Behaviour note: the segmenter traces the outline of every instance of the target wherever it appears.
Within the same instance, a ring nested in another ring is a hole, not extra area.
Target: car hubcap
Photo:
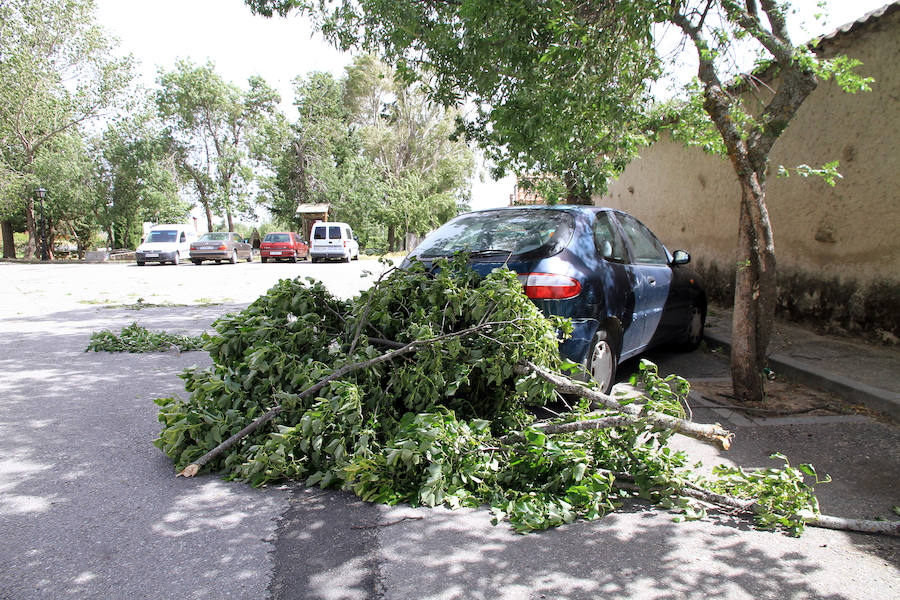
[[[610,383],[613,364],[613,359],[610,345],[605,341],[599,341],[592,352],[589,365],[591,377],[604,389]]]

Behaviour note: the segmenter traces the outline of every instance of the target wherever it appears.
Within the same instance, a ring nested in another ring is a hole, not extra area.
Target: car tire
[[[236,250],[233,250],[231,256],[229,260],[231,264],[237,264],[238,261],[237,252]]]
[[[145,264],[145,262],[143,261],[136,261],[137,266],[144,266]]]
[[[199,266],[201,265],[203,261],[199,259],[192,259],[193,264]]]
[[[601,329],[593,337],[584,365],[588,376],[596,382],[602,393],[609,394],[614,384],[618,360],[616,347],[607,331]]]
[[[263,263],[267,263],[268,259],[269,258],[263,257],[261,259],[262,264]]]
[[[352,259],[351,255],[347,254],[349,255],[344,259],[343,258],[343,262],[348,263],[350,263]]]
[[[295,252],[294,255],[289,259],[291,263],[296,263],[297,261],[297,257]]]
[[[180,253],[176,250],[172,264],[176,266],[180,264]]]
[[[246,258],[246,262],[251,263],[253,259],[253,255],[252,251],[250,252],[249,252]]]
[[[705,321],[705,311],[697,302],[693,302],[690,311],[690,316],[686,325],[680,336],[674,341],[677,348],[683,351],[692,351],[698,348],[704,337]]]
[[[319,259],[314,257],[311,257],[310,259],[311,263],[317,263]]]

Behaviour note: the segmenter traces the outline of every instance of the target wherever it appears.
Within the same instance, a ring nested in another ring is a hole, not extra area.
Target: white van
[[[191,242],[197,240],[197,235],[191,226],[180,224],[160,224],[151,228],[143,242],[139,245],[135,253],[135,259],[138,266],[142,266],[147,262],[157,262],[161,264],[168,262],[177,265],[183,259],[189,259]]]
[[[340,222],[317,222],[312,227],[310,236],[309,255],[312,262],[316,262],[322,259],[336,259],[348,262],[352,259],[359,259],[359,247],[358,238],[348,224]]]

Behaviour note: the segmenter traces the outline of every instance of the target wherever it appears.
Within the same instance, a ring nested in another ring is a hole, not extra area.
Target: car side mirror
[[[606,240],[602,242],[601,250],[601,254],[603,258],[608,259],[613,255],[613,249],[610,241]]]
[[[676,265],[682,265],[690,263],[690,257],[689,253],[683,250],[676,250],[673,255],[673,259],[672,263]]]

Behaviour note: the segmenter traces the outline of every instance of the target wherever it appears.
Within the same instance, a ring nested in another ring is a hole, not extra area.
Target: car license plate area
[[[270,251],[270,254],[274,256],[278,255],[279,256],[283,253],[280,251]]]
[[[145,253],[145,257],[150,258],[156,258],[160,255],[157,253]]]

